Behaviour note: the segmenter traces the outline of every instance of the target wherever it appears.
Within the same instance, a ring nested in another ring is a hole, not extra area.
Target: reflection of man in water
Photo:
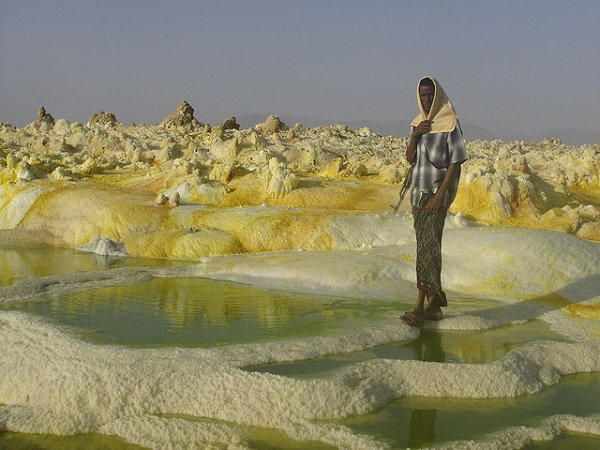
[[[418,448],[435,441],[435,423],[437,411],[435,409],[430,410],[412,409],[409,429],[409,437],[407,447],[414,448]],[[431,362],[445,362],[445,353],[441,345],[441,336],[436,332],[430,332],[423,330],[419,338],[406,345],[413,350],[415,360]]]

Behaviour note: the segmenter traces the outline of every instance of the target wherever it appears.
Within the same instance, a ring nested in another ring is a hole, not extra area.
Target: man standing
[[[442,256],[441,249],[443,229],[448,208],[455,199],[459,181],[461,164],[468,159],[462,134],[453,105],[435,78],[427,77],[421,79],[417,87],[417,100],[420,112],[411,124],[411,137],[406,152],[407,161],[412,164],[411,173],[410,193],[417,247],[416,267],[418,294],[415,308],[398,318],[407,325],[420,327],[425,320],[440,320],[443,316],[441,308],[447,306],[447,300],[441,285]],[[429,305],[424,309],[425,297]]]

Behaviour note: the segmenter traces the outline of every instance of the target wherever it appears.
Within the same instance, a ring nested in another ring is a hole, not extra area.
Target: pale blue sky
[[[137,0],[0,0],[0,121],[22,126],[34,121],[41,104],[55,117],[84,123],[98,110],[113,112],[122,123],[159,123],[185,98],[194,108],[199,121],[216,125],[229,116],[256,113],[322,119],[327,122],[410,120],[417,114],[415,92],[418,79],[426,75],[436,76],[453,102],[462,121],[490,130],[493,134],[506,140],[569,128],[600,131],[600,0],[543,1],[525,0],[504,1],[280,0],[165,1]]]

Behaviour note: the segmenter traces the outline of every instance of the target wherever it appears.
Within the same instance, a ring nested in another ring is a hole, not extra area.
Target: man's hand
[[[413,133],[413,137],[419,137],[430,132],[431,130],[431,125],[433,122],[429,120],[425,120],[420,122],[418,126],[414,129]]]
[[[437,213],[442,206],[443,201],[446,193],[451,183],[454,178],[460,175],[460,167],[463,162],[456,163],[450,164],[442,182],[440,186],[433,197],[427,203],[424,208],[428,213]]]
[[[417,144],[423,134],[429,133],[431,130],[431,124],[434,122],[429,120],[425,120],[420,122],[418,126],[414,128],[411,137],[409,144],[406,151],[406,157],[407,161],[411,164],[414,162],[416,154],[417,148]]]
[[[440,195],[438,191],[427,203],[424,208],[428,213],[431,213],[436,214],[439,210],[442,204],[443,199],[444,195]]]

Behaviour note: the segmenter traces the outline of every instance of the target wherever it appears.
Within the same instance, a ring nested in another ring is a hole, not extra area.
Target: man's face
[[[419,96],[423,109],[425,113],[429,113],[432,105],[435,93],[435,88],[432,86],[419,86]]]

